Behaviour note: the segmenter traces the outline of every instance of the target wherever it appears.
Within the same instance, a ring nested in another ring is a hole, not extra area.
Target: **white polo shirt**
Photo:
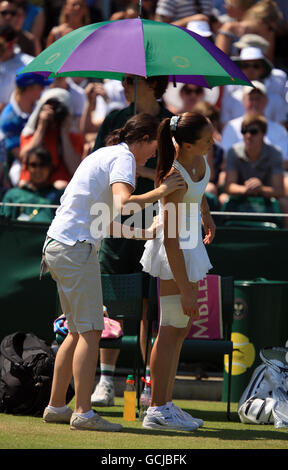
[[[101,148],[86,157],[81,163],[74,174],[65,191],[60,201],[60,206],[57,210],[54,218],[48,230],[48,236],[62,243],[72,246],[78,241],[86,241],[97,246],[99,245],[105,231],[109,226],[116,214],[113,213],[113,198],[111,184],[118,182],[125,182],[135,188],[136,162],[126,143],[122,143],[114,146]],[[96,216],[100,216],[103,221],[102,234],[96,237],[92,234],[91,228]],[[99,209],[104,208],[105,203],[105,214],[100,214]]]

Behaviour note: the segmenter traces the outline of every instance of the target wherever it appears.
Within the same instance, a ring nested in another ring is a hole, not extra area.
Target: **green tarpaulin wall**
[[[10,333],[20,330],[27,332],[32,331],[49,342],[54,340],[53,321],[56,317],[56,285],[49,275],[39,281],[39,270],[41,258],[41,251],[48,225],[28,222],[6,221],[2,219],[0,225],[0,308],[1,316],[0,339]],[[235,279],[250,280],[260,277],[277,280],[288,280],[288,230],[272,230],[224,227],[218,227],[216,237],[212,245],[208,247],[209,256],[214,267],[212,273],[223,275],[232,275]]]
[[[28,222],[9,222],[1,221],[0,228],[0,303],[1,320],[0,333],[1,338],[10,333],[17,331],[33,332],[50,343],[54,339],[53,322],[56,316],[56,284],[48,274],[40,281],[39,276],[41,257],[41,251],[46,235],[48,225]]]

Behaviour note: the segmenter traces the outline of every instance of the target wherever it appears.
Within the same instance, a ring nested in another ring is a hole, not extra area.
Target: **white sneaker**
[[[101,431],[114,432],[118,432],[122,430],[122,425],[117,423],[112,423],[100,417],[96,412],[92,418],[85,418],[73,413],[70,420],[70,429],[75,430],[84,430]]]
[[[204,423],[202,419],[198,418],[195,418],[191,415],[183,410],[179,407],[172,403],[170,406],[174,408],[175,412],[179,417],[181,419],[188,422],[196,423],[198,427],[202,427]]]
[[[184,420],[179,417],[175,411],[174,407],[168,406],[163,410],[159,410],[159,408],[153,407],[149,407],[148,409],[142,425],[146,429],[167,429],[189,431],[194,431],[198,429],[198,425],[194,422],[189,422]]]
[[[115,397],[114,384],[111,382],[99,382],[96,387],[92,395],[91,396],[91,404],[94,406],[114,406],[114,395]]]
[[[47,407],[46,407],[43,414],[43,421],[47,423],[69,423],[73,412],[71,408],[67,407],[66,411],[62,413],[57,413],[52,411]]]

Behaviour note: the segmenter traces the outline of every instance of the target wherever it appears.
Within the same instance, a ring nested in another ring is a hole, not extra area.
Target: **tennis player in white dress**
[[[210,176],[210,169],[205,156],[213,141],[213,127],[209,119],[198,113],[186,113],[164,120],[160,125],[158,135],[158,163],[156,173],[156,184],[160,184],[168,174],[179,171],[186,183],[186,187],[176,191],[161,200],[159,214],[163,224],[157,238],[147,241],[141,261],[143,270],[160,279],[160,323],[158,335],[152,350],[150,363],[152,387],[152,400],[143,423],[143,428],[154,429],[164,428],[193,431],[203,424],[202,420],[194,418],[173,404],[172,393],[182,344],[190,328],[192,320],[198,318],[199,314],[197,302],[198,281],[204,278],[212,267],[205,246],[213,241],[215,233],[215,225],[209,211],[209,207],[204,193]],[[204,240],[202,236],[202,224],[205,232]]]

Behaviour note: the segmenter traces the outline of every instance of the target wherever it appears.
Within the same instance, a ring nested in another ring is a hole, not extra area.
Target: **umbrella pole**
[[[138,8],[139,6],[138,11],[138,18],[141,18],[142,12],[142,0],[139,0]]]
[[[138,76],[135,76],[135,80],[134,93],[134,115],[138,114],[137,113],[137,102],[138,86]]]
[[[134,115],[138,114],[137,113],[137,102],[138,84],[138,76],[136,76],[135,79],[134,97]],[[142,10],[142,0],[139,0],[138,18],[141,18]]]

